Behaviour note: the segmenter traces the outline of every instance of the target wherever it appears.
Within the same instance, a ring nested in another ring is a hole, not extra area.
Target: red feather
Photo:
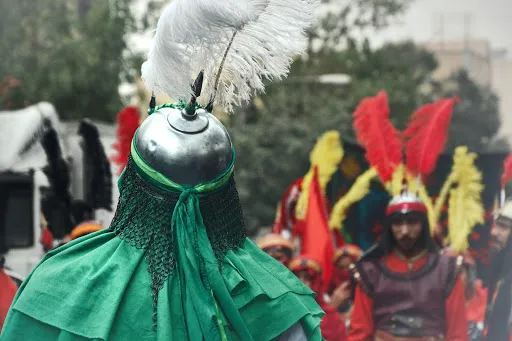
[[[117,152],[117,154],[111,158],[111,161],[117,164],[120,168],[119,175],[127,164],[131,148],[131,143],[135,133],[140,124],[140,116],[137,107],[131,106],[127,106],[117,116],[118,125],[117,136],[117,142],[112,146]]]
[[[446,142],[454,104],[459,101],[456,97],[449,99],[442,99],[434,103],[425,105],[416,111],[412,116],[408,126],[404,133],[404,138],[407,144],[406,151],[407,168],[416,174],[424,177],[432,173],[436,165],[437,160],[444,148]]]
[[[366,150],[366,157],[370,164],[376,168],[383,183],[390,181],[396,168],[402,161],[402,142],[397,131],[389,120],[389,116],[390,110],[388,104],[388,98],[386,92],[382,91],[375,97],[369,97],[364,99],[359,105],[354,114],[354,128],[358,141]]]
[[[501,182],[502,189],[504,189],[507,183],[511,180],[512,180],[512,152],[504,161],[504,167]]]

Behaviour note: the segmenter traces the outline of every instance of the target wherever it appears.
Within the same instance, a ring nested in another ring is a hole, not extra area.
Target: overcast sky
[[[464,40],[465,32],[464,16],[469,13],[469,36],[474,39],[490,39],[493,48],[507,48],[509,52],[509,58],[512,58],[512,0],[415,0],[402,20],[383,32],[378,34],[374,41],[377,45],[385,41],[394,40],[413,39],[418,42],[439,41],[442,36],[440,15],[444,13],[444,40]]]

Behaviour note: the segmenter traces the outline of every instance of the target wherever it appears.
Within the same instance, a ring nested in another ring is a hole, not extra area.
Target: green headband
[[[187,322],[187,332],[190,339],[195,340],[203,339],[203,331],[208,330],[218,333],[218,340],[228,341],[222,320],[224,315],[230,322],[235,331],[245,340],[252,340],[251,336],[232,299],[220,273],[218,262],[206,232],[199,204],[199,197],[203,194],[215,191],[226,185],[231,178],[234,170],[234,164],[236,156],[234,148],[232,148],[232,161],[225,171],[213,180],[195,185],[180,185],[171,180],[150,166],[142,157],[136,147],[136,133],[131,144],[132,164],[137,173],[146,181],[158,188],[168,192],[179,193],[179,198],[174,208],[171,220],[172,248],[176,254],[176,275],[182,293],[181,302]],[[118,183],[119,185],[124,175],[124,170]]]
[[[173,181],[151,167],[142,157],[137,149],[135,141],[136,141],[136,132],[132,141],[131,150],[131,156],[134,162],[134,165],[137,172],[142,178],[158,188],[166,191],[175,192],[181,192],[188,191],[192,193],[204,193],[214,191],[226,184],[233,172],[236,155],[234,148],[232,146],[232,160],[227,169],[213,180],[195,185],[181,185]]]

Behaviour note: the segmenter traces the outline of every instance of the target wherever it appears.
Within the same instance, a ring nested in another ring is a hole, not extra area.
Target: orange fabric
[[[0,269],[0,332],[2,328],[9,309],[17,291],[17,287],[14,281],[7,275],[3,269]]]
[[[86,222],[77,226],[72,230],[71,235],[71,239],[73,240],[80,237],[90,233],[96,232],[103,229],[104,228],[100,225],[94,222]]]
[[[464,290],[462,280],[459,278],[454,288],[445,303],[447,327],[445,341],[468,341],[466,312]],[[351,323],[350,330],[348,334],[348,341],[372,341],[374,337],[373,308],[373,299],[367,295],[358,285],[355,292],[354,306],[351,317]],[[408,272],[408,261],[400,259],[395,253],[390,253],[382,260],[389,269],[398,272]],[[426,257],[422,257],[413,264],[413,270],[419,269],[426,261]]]
[[[329,227],[327,215],[326,206],[320,185],[318,181],[318,171],[315,166],[314,173],[309,192],[308,205],[301,245],[301,255],[317,260],[321,264],[322,268],[323,282],[324,290],[327,290],[330,283],[333,267],[332,261],[334,253],[334,249],[333,242]]]
[[[477,323],[485,321],[486,308],[487,300],[487,292],[488,292],[487,288],[483,288],[482,282],[478,279],[475,284],[475,294],[467,304],[466,306],[467,314],[468,321]]]

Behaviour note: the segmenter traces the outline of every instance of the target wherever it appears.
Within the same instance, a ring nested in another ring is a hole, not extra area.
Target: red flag
[[[117,155],[113,156],[110,160],[119,166],[119,170],[118,175],[120,175],[126,166],[131,149],[132,140],[140,124],[140,115],[137,107],[133,106],[127,106],[117,116],[118,123],[117,140],[113,147],[117,151]]]
[[[334,255],[334,249],[332,237],[329,227],[325,201],[318,179],[318,172],[317,167],[315,167],[312,181],[310,186],[306,218],[304,222],[304,229],[302,235],[301,254],[313,258],[322,265],[323,275],[323,285],[325,289],[329,286],[333,268],[332,260]]]

